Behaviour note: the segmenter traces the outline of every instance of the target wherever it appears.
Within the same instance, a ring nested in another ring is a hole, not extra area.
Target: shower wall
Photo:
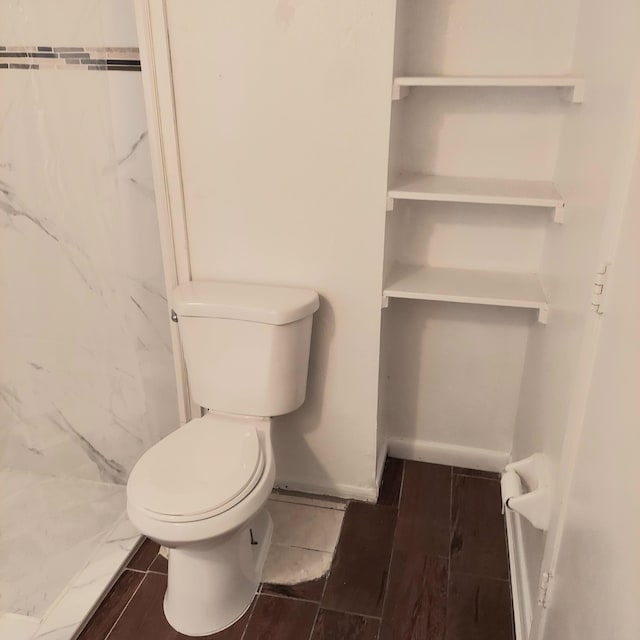
[[[124,484],[132,465],[147,448],[178,426],[175,384],[140,75],[134,63],[129,70],[86,64],[87,54],[93,59],[131,55],[137,45],[132,3],[123,0],[2,0],[0,15],[0,83],[0,465],[24,471]],[[38,47],[78,49],[76,61],[58,54],[57,60],[24,56],[24,64],[41,63],[37,70],[9,64],[9,53],[17,47]]]

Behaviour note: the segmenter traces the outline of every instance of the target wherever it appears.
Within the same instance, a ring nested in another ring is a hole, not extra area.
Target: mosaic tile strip
[[[26,47],[12,46],[0,46],[0,69],[23,69],[38,70],[53,69],[115,71],[141,71],[139,49],[135,47],[74,47],[30,46]]]

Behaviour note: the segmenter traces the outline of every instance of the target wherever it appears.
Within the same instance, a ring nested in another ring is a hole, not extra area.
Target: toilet
[[[149,449],[134,466],[127,485],[127,509],[130,520],[144,536],[170,548],[167,588],[164,599],[164,613],[170,625],[179,632],[191,636],[211,635],[233,624],[249,607],[257,590],[274,526],[265,505],[275,482],[275,466],[271,440],[271,417],[295,411],[305,400],[312,318],[320,303],[315,290],[247,284],[204,281],[182,284],[174,291],[172,301],[185,360],[191,400],[203,408],[204,415],[188,422]]]

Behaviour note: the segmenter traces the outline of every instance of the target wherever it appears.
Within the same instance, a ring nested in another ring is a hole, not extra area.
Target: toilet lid
[[[191,421],[156,444],[141,457],[131,473],[127,486],[128,499],[160,519],[177,520],[196,520],[211,516],[229,509],[241,500],[254,488],[261,476],[264,465],[262,450],[256,429],[251,423],[235,418],[223,419],[209,415]]]

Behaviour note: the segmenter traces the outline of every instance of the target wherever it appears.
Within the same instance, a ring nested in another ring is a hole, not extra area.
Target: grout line
[[[108,640],[109,637],[115,628],[122,617],[124,613],[133,599],[136,595],[141,587],[147,576],[145,575],[140,581],[138,585],[129,599],[123,607],[120,613],[116,619],[114,623],[104,637],[104,640]]]
[[[337,546],[337,541],[333,548],[333,551],[329,550],[313,548],[314,547],[307,547],[291,544],[274,543],[269,547],[274,546],[279,548],[288,549],[296,549],[332,555],[335,553],[335,549]]]
[[[406,465],[404,459],[402,462],[402,470],[400,484],[400,489],[398,497],[398,503],[396,509],[396,518],[392,541],[392,547],[388,566],[383,599],[381,609],[380,623],[378,627],[378,631],[376,636],[376,640],[379,640],[382,630],[386,604],[389,590],[389,585],[392,566],[395,553],[397,528],[400,517],[400,510],[404,488],[405,472]]]
[[[447,563],[447,599],[448,601],[448,596],[451,574],[451,552],[454,533],[453,510],[453,487],[455,474],[453,471],[453,467],[451,467],[450,492],[450,511],[449,520],[450,528],[449,543]]]
[[[500,478],[497,476],[494,478],[490,478],[483,476],[474,475],[470,474],[460,473],[453,472],[452,475],[454,475],[462,477],[488,481],[493,482],[500,482]]]
[[[406,460],[402,460],[402,470],[400,484],[400,489],[398,497],[398,503],[396,507],[399,513],[401,500],[403,494],[405,477],[406,464]]]
[[[352,501],[350,500],[346,502],[346,507],[344,511],[344,515],[341,521],[336,545],[335,545],[331,561],[331,565],[328,572],[326,574],[325,584],[324,584],[320,598],[320,605],[323,601],[324,597],[330,577],[332,573],[334,567],[334,563],[336,559],[337,552],[340,542],[343,531],[347,513],[348,508]]]
[[[351,611],[340,609],[336,609],[329,607],[319,607],[326,611],[330,611],[338,613],[342,613],[348,615],[361,617],[369,619],[376,620],[381,622],[383,616],[377,616]]]
[[[504,539],[507,558],[507,566],[509,589],[509,593],[510,609],[512,625],[511,636],[512,640],[515,640],[516,636],[515,627],[515,610],[512,581],[513,577],[511,571],[511,567],[508,536],[506,518],[507,515],[503,514]]]
[[[260,591],[260,595],[282,599],[295,600],[295,601],[308,602],[314,604],[320,604],[321,600],[313,600],[294,596],[290,596],[283,594],[264,592]]]
[[[318,602],[313,622],[311,626],[310,631],[308,636],[308,640],[312,639],[315,628],[320,611],[320,606]]]
[[[339,507],[320,505],[311,504],[307,503],[295,502],[291,500],[283,500],[276,498],[271,497],[267,500],[271,502],[276,502],[284,504],[289,504],[297,506],[333,511],[337,511],[344,512],[346,509],[346,504],[342,503]]]
[[[249,613],[245,627],[242,632],[239,640],[243,640],[245,637],[247,631],[259,598],[260,597],[260,593],[262,586],[262,582],[259,587],[254,596],[253,604],[248,609]]]
[[[473,577],[496,581],[497,582],[510,582],[509,578],[500,578],[493,576],[488,575],[479,573],[475,573],[463,571],[459,571],[455,570],[457,571],[452,571],[449,573],[464,576]]]

